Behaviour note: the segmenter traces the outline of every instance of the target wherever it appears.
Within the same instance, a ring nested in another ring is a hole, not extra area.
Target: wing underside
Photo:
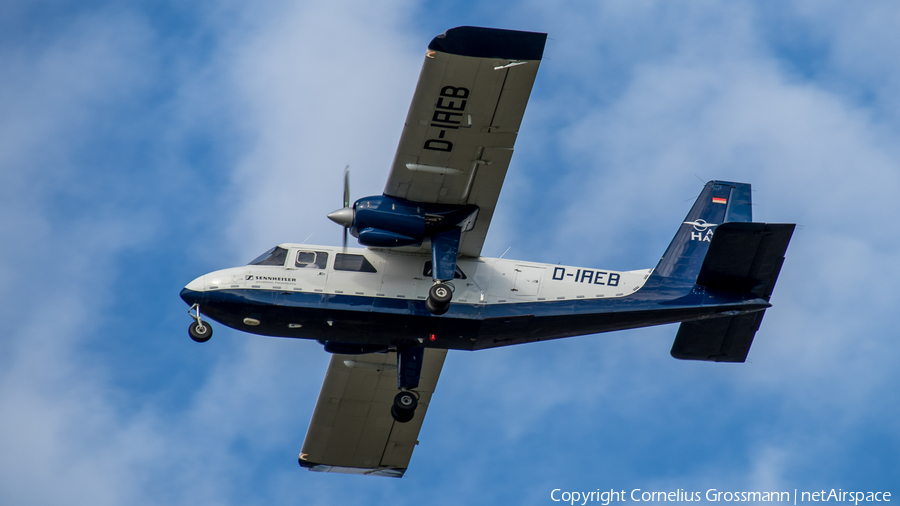
[[[405,472],[410,460],[446,355],[446,350],[425,349],[419,387],[415,390],[419,395],[419,404],[414,418],[408,423],[399,423],[392,418],[390,411],[397,388],[396,354],[340,355],[336,354],[332,356],[302,448],[300,465],[314,471],[401,477]]]
[[[511,158],[517,135],[543,52],[546,34],[459,26],[434,39],[430,44],[384,192],[387,195],[425,203],[476,204],[480,209],[474,229],[463,234],[459,253],[466,256],[479,256]]]

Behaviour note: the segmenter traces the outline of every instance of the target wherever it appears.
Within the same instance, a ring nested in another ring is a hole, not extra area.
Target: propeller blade
[[[349,163],[344,170],[344,182],[343,203],[343,207],[350,207],[350,199],[349,176]]]
[[[347,247],[349,229],[353,222],[354,215],[354,211],[350,206],[349,170],[349,164],[347,164],[344,170],[343,206],[342,208],[329,214],[328,218],[337,223],[343,225],[344,229],[342,245],[345,252]]]

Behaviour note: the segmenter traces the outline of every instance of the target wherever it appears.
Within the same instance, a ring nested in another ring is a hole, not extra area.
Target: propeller
[[[343,242],[343,247],[346,251],[348,236],[348,232],[353,223],[354,215],[354,211],[350,205],[349,172],[349,165],[347,165],[344,170],[343,208],[328,214],[328,218],[334,222],[344,227]]]
[[[345,166],[344,173],[343,205],[343,209],[350,209],[350,199],[349,176],[349,164]],[[348,235],[349,225],[345,225],[343,231],[343,238],[342,245],[344,250],[346,250],[348,239]],[[352,214],[351,216],[350,224],[352,225]]]

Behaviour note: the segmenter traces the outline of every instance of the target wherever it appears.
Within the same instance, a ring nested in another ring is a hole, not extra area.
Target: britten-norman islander
[[[201,343],[213,335],[209,319],[238,330],[260,335],[318,340],[332,356],[299,458],[300,466],[313,470],[399,477],[406,471],[447,350],[475,350],[656,325],[681,322],[670,353],[677,359],[729,362],[744,362],[770,300],[795,225],[752,222],[750,184],[712,180],[705,185],[658,264],[654,268],[626,271],[481,257],[481,252],[543,52],[547,34],[460,26],[432,39],[425,54],[424,63],[383,194],[350,201],[348,177],[345,172],[343,207],[327,216],[345,228],[343,248],[287,243],[276,246],[247,265],[208,273],[187,284],[180,295],[191,307],[190,337]],[[348,232],[366,248],[347,248]]]

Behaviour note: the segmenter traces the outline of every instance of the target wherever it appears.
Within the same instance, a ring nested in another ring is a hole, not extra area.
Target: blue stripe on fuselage
[[[180,295],[188,304],[199,303],[202,313],[214,320],[238,330],[264,335],[313,339],[332,339],[344,342],[375,343],[424,337],[433,332],[452,336],[460,341],[436,343],[441,347],[472,349],[489,346],[482,341],[503,334],[527,333],[526,341],[586,334],[695,319],[726,311],[755,311],[769,306],[765,301],[673,284],[644,289],[626,297],[485,304],[453,303],[445,316],[434,316],[426,310],[424,300],[310,292],[294,292],[260,289],[225,289],[200,292],[184,289]],[[264,322],[257,327],[243,324],[244,317]],[[520,327],[526,320],[533,323]]]

